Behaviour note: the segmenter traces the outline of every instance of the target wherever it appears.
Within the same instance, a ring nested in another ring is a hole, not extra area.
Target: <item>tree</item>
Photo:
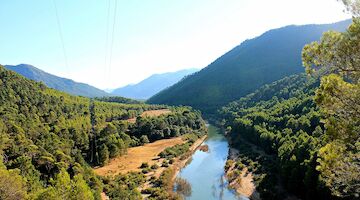
[[[86,183],[81,174],[74,176],[74,178],[72,182],[72,186],[73,190],[72,191],[72,199],[75,200],[81,199],[92,200],[94,199],[94,197],[89,187]]]
[[[360,1],[358,0],[341,0],[344,4],[346,6],[346,10],[351,13],[355,16],[360,16]]]
[[[316,92],[315,100],[326,115],[325,124],[327,140],[328,144],[323,147],[319,150],[318,166],[317,169],[320,173],[321,180],[329,188],[333,195],[340,197],[355,198],[359,198],[360,172],[360,165],[359,161],[360,155],[360,54],[360,0],[341,0],[345,5],[348,12],[352,13],[353,17],[353,22],[348,28],[346,32],[342,33],[332,31],[325,33],[319,42],[314,42],[305,46],[302,55],[304,65],[308,74],[313,74],[322,76],[320,87]]]
[[[98,163],[102,166],[106,165],[109,161],[109,154],[108,147],[104,144],[100,147],[99,156],[99,162],[101,163]]]
[[[71,180],[69,175],[65,169],[63,167],[58,174],[56,176],[54,182],[53,180],[53,185],[57,193],[61,199],[71,199],[72,196],[71,191],[72,191],[71,184]]]
[[[150,142],[147,136],[146,135],[142,135],[140,138],[140,140],[142,144],[146,144]]]
[[[16,170],[5,170],[4,166],[0,166],[0,199],[5,200],[21,200],[26,198],[27,194],[25,186],[25,183],[22,178]],[[2,165],[2,163],[0,163],[0,165]],[[2,159],[1,155],[0,158]]]

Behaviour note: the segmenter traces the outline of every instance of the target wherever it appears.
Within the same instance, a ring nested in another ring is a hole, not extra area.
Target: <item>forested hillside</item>
[[[164,108],[163,106],[140,104],[125,104],[110,102],[102,102],[82,97],[76,97],[48,88],[43,84],[29,80],[0,66],[0,195],[2,199],[99,199],[104,185],[103,180],[95,176],[90,166],[103,165],[107,163],[110,158],[120,155],[125,154],[128,147],[140,145],[150,141],[177,136],[188,133],[203,134],[205,130],[205,124],[201,117],[200,113],[187,107],[168,107],[171,113],[157,117],[139,117],[143,111],[148,110]],[[123,195],[130,196],[133,189],[121,191]],[[128,118],[138,117],[137,123],[129,123]]]
[[[230,102],[240,98],[252,92],[263,85],[275,81],[292,74],[303,72],[301,57],[301,51],[305,44],[318,40],[323,32],[329,30],[333,30],[344,31],[351,21],[347,20],[333,24],[321,25],[289,26],[277,29],[271,30],[256,38],[244,42],[219,58],[202,70],[188,77],[171,87],[159,93],[148,100],[151,103],[175,105],[189,105],[202,111],[206,114],[210,113],[214,114],[218,108],[225,105]]]
[[[308,81],[305,75],[297,75],[289,77],[265,86],[245,97],[222,108],[220,113],[223,118],[222,124],[226,129],[232,145],[240,150],[240,157],[236,166],[241,169],[244,163],[250,167],[256,175],[256,182],[263,199],[282,199],[284,194],[281,190],[281,186],[300,197],[306,199],[358,199],[360,191],[360,170],[359,160],[360,156],[359,141],[360,98],[359,75],[359,44],[360,26],[359,13],[355,14],[352,25],[343,33],[332,31],[325,33],[319,42],[315,42],[305,46],[302,56],[308,75]],[[254,146],[260,148],[265,154],[254,151]],[[281,179],[276,178],[279,174]]]
[[[244,140],[248,141],[264,150],[267,155],[276,156],[270,162],[274,162],[280,168],[266,168],[266,171],[254,170],[255,174],[261,175],[266,173],[268,177],[259,180],[258,186],[267,186],[264,188],[258,187],[262,196],[270,198],[282,198],[280,192],[276,191],[275,187],[278,182],[276,178],[276,174],[280,174],[288,190],[304,197],[314,195],[314,186],[317,185],[317,173],[314,164],[317,158],[317,152],[320,147],[324,145],[324,126],[320,122],[322,116],[313,99],[315,91],[320,82],[315,79],[307,80],[305,75],[294,75],[265,86],[238,101],[231,103],[220,111],[223,118],[223,126],[227,127],[229,139],[234,147],[242,147]],[[254,162],[260,160],[253,155],[245,155],[251,158],[252,156]],[[266,165],[269,163],[264,162],[259,165]]]
[[[98,97],[109,96],[109,94],[104,91],[94,87],[87,84],[81,83],[76,82],[70,79],[63,78],[50,74],[39,69],[33,66],[25,64],[22,64],[14,66],[10,65],[5,65],[5,68],[14,71],[27,78],[33,80],[37,81],[42,82],[47,86],[51,88],[65,92],[69,94],[87,97]]]

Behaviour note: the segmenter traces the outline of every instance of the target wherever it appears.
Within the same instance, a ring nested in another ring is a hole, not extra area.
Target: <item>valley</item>
[[[7,51],[0,50],[12,63],[18,59],[33,61],[37,65],[52,63],[57,66],[47,69],[71,75],[76,80],[86,80],[103,88],[114,88],[147,77],[140,82],[106,92],[91,85],[54,75],[28,64],[0,65],[0,200],[356,200],[360,198],[360,0],[333,1],[342,6],[347,18],[326,19],[327,23],[281,26],[246,15],[247,27],[242,26],[244,8],[259,8],[253,2],[229,1],[232,6],[218,2],[161,2],[134,4],[111,0],[106,3],[90,2],[80,11],[67,2],[58,4],[53,0],[54,14],[61,48],[35,55],[37,51],[48,48],[49,44],[56,43],[51,36],[55,29],[47,24],[45,32],[37,22],[51,10],[46,7],[38,8],[34,22],[20,12],[14,12],[25,20],[36,32],[43,43],[12,49],[19,37],[6,46]],[[308,20],[320,18],[311,9],[323,12],[327,11],[314,2],[294,1],[292,6],[301,11],[301,21],[305,17],[303,13],[312,13]],[[17,32],[25,33],[24,29],[10,29],[22,21],[14,19],[3,31],[10,38]],[[67,10],[65,27],[61,25],[60,10]],[[290,14],[275,10],[283,20],[291,20]],[[258,27],[260,22],[276,28],[265,31]],[[288,5],[273,1],[271,5],[292,10]],[[230,48],[238,38],[253,36]],[[96,36],[106,34],[105,43],[99,43]],[[69,63],[75,66],[79,63],[83,64],[69,72]],[[81,34],[80,41],[65,41]],[[64,64],[59,64],[59,52],[63,54]],[[181,67],[204,66],[201,70]],[[235,33],[230,33],[227,28],[236,26]],[[263,3],[268,13],[275,8],[268,9],[269,4]],[[117,21],[116,14],[121,13],[123,18]],[[116,33],[116,27],[121,25],[121,33]],[[28,28],[25,35],[32,35],[32,30]],[[25,44],[33,44],[30,36]],[[0,6],[0,13],[8,12]],[[16,5],[9,2],[3,7]],[[98,58],[103,52],[106,59]],[[63,34],[62,29],[72,31]],[[157,73],[162,71],[174,71],[167,73]],[[331,9],[329,15],[336,15]],[[263,30],[259,36],[253,35]],[[201,20],[194,24],[195,18]]]

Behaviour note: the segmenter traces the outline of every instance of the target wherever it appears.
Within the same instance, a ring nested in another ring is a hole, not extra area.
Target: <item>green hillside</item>
[[[288,77],[263,87],[251,94],[222,108],[220,114],[223,120],[222,126],[226,127],[229,132],[228,136],[232,146],[240,150],[240,157],[238,166],[246,165],[255,175],[258,190],[264,199],[284,199],[283,191],[279,190],[278,185],[282,184],[282,187],[304,199],[337,199],[336,195],[330,193],[331,190],[336,190],[338,189],[325,184],[327,179],[320,181],[319,171],[321,172],[318,161],[321,148],[325,146],[330,142],[325,133],[325,128],[323,123],[321,122],[325,117],[317,106],[314,100],[315,91],[320,83],[318,79],[312,79],[308,80],[304,74]],[[337,183],[339,187],[348,189],[345,193],[349,195],[350,199],[356,195],[354,182],[355,183],[359,172],[349,171],[347,176],[337,178],[343,180]],[[248,142],[265,152],[265,155],[253,150],[246,142]],[[276,178],[280,174],[281,180]],[[343,174],[339,170],[338,174]],[[337,169],[345,172],[343,169]],[[348,178],[345,182],[344,178]]]
[[[142,104],[123,104],[119,103],[95,101],[89,98],[72,96],[62,92],[47,88],[44,84],[27,79],[0,66],[0,197],[6,199],[100,199],[100,193],[109,182],[105,182],[94,174],[90,166],[104,165],[113,157],[124,154],[128,147],[141,145],[147,142],[189,133],[204,134],[205,130],[205,123],[202,119],[200,113],[187,107],[170,107]],[[136,123],[128,123],[127,119],[139,116],[145,110],[168,108],[173,112],[159,117],[139,117]],[[133,199],[138,199],[140,194],[134,186],[127,189],[126,185],[117,185],[121,188],[121,195],[129,196]]]
[[[343,30],[350,24],[349,20],[333,24],[321,25],[289,26],[269,31],[258,37],[244,42],[219,58],[202,70],[186,78],[178,83],[154,96],[147,101],[151,103],[177,105],[189,105],[202,111],[207,114],[217,112],[215,110],[228,103],[246,95],[263,85],[280,79],[289,75],[299,73],[304,71],[301,59],[301,52],[304,45],[312,41],[317,41],[323,32],[329,30]]]

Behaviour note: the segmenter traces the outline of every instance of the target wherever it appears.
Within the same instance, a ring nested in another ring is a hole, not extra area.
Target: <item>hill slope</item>
[[[156,105],[138,104],[127,104],[97,101],[89,98],[74,96],[46,87],[44,84],[30,80],[12,71],[6,69],[0,65],[0,199],[99,199],[104,186],[110,189],[106,191],[111,199],[124,199],[117,196],[115,191],[121,191],[121,194],[130,199],[141,199],[140,193],[137,189],[142,181],[137,182],[138,178],[130,178],[126,183],[120,182],[120,178],[108,179],[104,181],[94,174],[90,166],[105,165],[110,159],[124,154],[129,147],[142,145],[146,143],[191,133],[195,136],[205,133],[206,127],[200,113],[187,107],[168,107]],[[167,108],[172,112],[154,117],[140,117],[146,110],[158,110]],[[136,117],[136,123],[129,124],[128,120]]]
[[[179,71],[160,74],[155,74],[134,85],[129,85],[113,90],[112,93],[114,95],[118,95],[130,98],[139,99],[147,99],[164,89],[176,83],[186,76],[195,72],[199,70],[197,69],[184,69],[186,70],[181,70]]]
[[[293,75],[262,87],[237,101],[231,103],[220,110],[220,115],[224,120],[222,125],[230,130],[228,134],[232,147],[239,149],[240,157],[238,160],[244,164],[248,165],[255,177],[258,190],[262,199],[287,199],[284,195],[284,191],[278,190],[279,184],[286,189],[306,200],[305,196],[310,196],[314,199],[334,199],[332,198],[321,198],[317,196],[321,189],[315,186],[318,182],[319,178],[316,169],[316,153],[325,142],[323,124],[319,121],[323,117],[320,112],[314,101],[314,94],[316,89],[319,85],[319,79],[308,79],[304,73],[299,75]],[[252,146],[246,145],[246,141],[264,151],[262,154],[253,150]],[[282,183],[275,177],[280,175]],[[254,162],[258,162],[257,166],[252,168]],[[267,178],[260,178],[265,175],[265,171]],[[319,191],[315,190],[316,187]]]
[[[216,109],[230,102],[248,94],[263,85],[280,79],[286,76],[304,71],[302,66],[301,55],[301,51],[305,44],[318,40],[324,31],[333,30],[343,31],[350,24],[349,20],[333,24],[319,25],[289,26],[277,29],[271,30],[258,37],[244,42],[216,60],[208,66],[200,71],[188,77],[169,88],[159,93],[148,100],[149,103],[154,103],[176,105],[189,105],[201,110],[206,113],[215,113]]]
[[[51,88],[65,92],[74,95],[89,97],[96,97],[109,96],[109,94],[99,89],[94,87],[87,84],[81,83],[76,82],[70,79],[63,78],[50,74],[35,67],[30,65],[24,64],[14,66],[10,65],[5,65],[5,68],[16,72],[32,80],[43,82],[46,85]]]

